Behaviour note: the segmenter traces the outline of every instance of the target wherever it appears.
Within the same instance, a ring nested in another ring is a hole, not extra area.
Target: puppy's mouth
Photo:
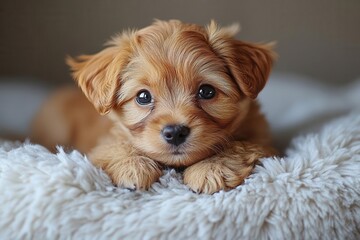
[[[177,156],[178,155],[182,155],[186,153],[183,152],[178,150],[174,150],[176,151],[171,152],[171,154]]]
[[[188,150],[186,146],[186,144],[182,144],[178,146],[171,145],[173,146],[168,146],[168,150],[167,148],[168,154],[169,154],[173,156],[179,156],[186,155]]]

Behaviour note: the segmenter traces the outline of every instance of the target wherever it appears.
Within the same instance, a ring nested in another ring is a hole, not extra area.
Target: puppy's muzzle
[[[186,141],[186,138],[189,136],[190,132],[190,128],[186,127],[188,126],[180,125],[168,125],[164,127],[161,132],[162,136],[166,142],[173,145],[178,146]]]

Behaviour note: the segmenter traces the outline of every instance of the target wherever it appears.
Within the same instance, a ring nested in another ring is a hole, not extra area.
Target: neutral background
[[[184,21],[205,24],[214,19],[224,26],[238,21],[242,27],[242,31],[237,37],[244,40],[257,42],[277,40],[277,51],[280,57],[275,67],[276,72],[290,72],[337,84],[344,84],[360,76],[360,0],[305,0],[301,1],[277,0],[249,0],[245,1],[233,0],[222,1],[206,0],[153,0],[145,1],[133,0],[129,1],[109,0],[63,0],[59,1],[39,0],[0,0],[0,76],[2,81],[16,77],[29,77],[48,83],[60,84],[70,82],[69,70],[63,61],[66,55],[75,55],[83,53],[93,53],[101,49],[104,42],[113,34],[129,28],[141,28],[150,24],[155,19],[179,19]]]

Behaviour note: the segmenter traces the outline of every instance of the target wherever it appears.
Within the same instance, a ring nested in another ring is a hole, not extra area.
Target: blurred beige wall
[[[110,0],[63,0],[59,1],[41,0],[0,0],[0,76],[28,76],[41,79],[47,82],[60,83],[70,81],[69,71],[64,62],[64,58],[67,54],[74,55],[85,53],[93,53],[101,49],[102,44],[113,34],[127,28],[140,28],[150,24],[154,18],[163,19],[179,19],[184,21],[205,24],[214,18],[223,25],[240,22],[242,26],[242,32],[237,37],[241,39],[255,42],[276,40],[278,44],[277,50],[280,57],[275,67],[275,71],[296,73],[316,78],[321,80],[340,84],[353,80],[360,75],[360,0],[306,0],[300,1],[272,0],[249,0],[245,1],[235,0],[220,1],[210,0],[134,0],[130,1]]]

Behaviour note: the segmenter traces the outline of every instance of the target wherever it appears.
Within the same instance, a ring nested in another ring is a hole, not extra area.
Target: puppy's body
[[[64,146],[68,148],[75,148],[84,153],[89,152],[97,143],[101,138],[108,134],[113,124],[108,117],[99,115],[98,113],[80,90],[73,87],[67,87],[58,90],[45,102],[34,120],[32,128],[32,141],[40,143],[52,151],[56,151],[55,147],[58,145]]]
[[[100,136],[109,129],[110,124],[106,121],[99,125],[102,121],[98,115],[90,110],[91,105],[71,106],[77,114],[86,120],[93,119],[97,126],[84,128],[85,133],[85,139],[68,142],[76,148],[80,144],[85,144],[84,151],[91,149],[89,156],[93,163],[107,172],[115,184],[132,188],[147,188],[160,177],[162,166],[182,166],[187,167],[184,173],[184,182],[196,191],[209,193],[238,186],[252,169],[257,159],[272,154],[267,123],[254,99],[264,86],[270,71],[273,54],[268,46],[251,44],[232,39],[236,28],[219,28],[213,23],[206,28],[191,24],[185,24],[178,21],[158,22],[149,27],[135,32],[125,33],[114,39],[106,49],[92,56],[82,56],[75,60],[68,61],[74,72],[74,77],[87,97],[99,113],[108,115],[112,122],[112,130],[96,144],[92,141]],[[88,135],[94,131],[93,137]]]

